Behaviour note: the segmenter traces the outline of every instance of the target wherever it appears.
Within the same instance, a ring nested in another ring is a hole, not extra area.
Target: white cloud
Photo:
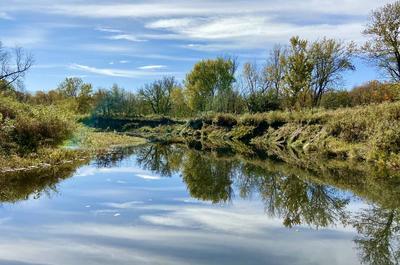
[[[69,16],[79,16],[93,18],[110,18],[133,17],[159,17],[182,16],[198,16],[221,15],[244,14],[267,12],[277,14],[285,12],[289,12],[295,15],[301,13],[316,14],[314,13],[327,14],[336,14],[365,15],[372,9],[393,1],[391,0],[338,0],[334,1],[328,0],[309,0],[305,1],[291,0],[282,1],[268,0],[262,1],[254,0],[244,1],[240,0],[224,1],[202,0],[204,1],[192,1],[178,0],[171,2],[159,1],[133,3],[116,3],[111,1],[93,4],[86,1],[75,1],[72,4],[68,1],[58,1],[57,4],[50,4],[46,1],[35,1],[32,5],[32,1],[25,0],[13,5],[11,3],[4,8],[6,10],[19,10],[23,9]]]
[[[144,66],[138,67],[138,69],[147,70],[153,70],[166,68],[168,66],[162,65],[148,65]]]
[[[131,78],[139,76],[137,71],[124,70],[120,69],[102,68],[98,68],[85,65],[77,64],[72,64],[71,63],[70,68],[76,70],[80,70],[94,74],[110,76],[119,77],[127,77]]]
[[[149,23],[146,26],[153,29],[160,29],[172,33],[173,39],[202,41],[207,43],[193,43],[184,45],[185,48],[200,50],[208,50],[212,51],[217,50],[235,49],[264,48],[269,44],[276,43],[287,43],[290,37],[297,35],[303,38],[314,39],[326,36],[346,40],[354,40],[358,41],[362,40],[361,32],[364,25],[361,23],[339,24],[328,24],[300,25],[276,22],[264,16],[247,16],[225,17],[218,16],[206,19],[200,18],[195,18],[182,20],[168,19],[157,20]],[[168,34],[164,36],[168,39]]]
[[[279,261],[278,264],[289,264],[295,260],[297,264],[322,264],[332,260],[337,264],[358,264],[357,257],[352,240],[353,232],[336,231],[336,233],[326,230],[312,231],[306,228],[297,232],[282,227],[281,220],[268,219],[259,208],[253,209],[246,203],[247,207],[241,209],[236,207],[228,208],[182,207],[182,205],[159,205],[159,210],[152,209],[148,214],[137,217],[131,209],[134,205],[129,202],[115,205],[116,209],[92,211],[101,216],[112,216],[120,213],[121,220],[112,222],[104,220],[100,223],[84,220],[78,223],[59,222],[35,223],[30,230],[15,226],[11,223],[1,227],[0,252],[1,259],[24,263],[73,265],[71,264],[98,264],[99,260],[105,264],[157,264],[161,265],[204,264],[204,257],[213,256],[209,261],[213,264],[220,264],[230,259],[234,264],[257,264],[264,261]],[[181,253],[190,253],[183,257]]]
[[[80,0],[76,1],[72,4],[68,1],[59,1],[55,4],[50,5],[44,0],[35,1],[35,4],[26,0],[20,0],[17,4],[5,6],[2,10],[9,12],[25,10],[70,16],[86,17],[96,19],[119,18],[146,18],[144,25],[147,31],[140,34],[125,31],[109,26],[97,26],[96,30],[114,34],[104,38],[114,40],[123,40],[133,42],[142,42],[151,39],[191,41],[198,44],[182,44],[177,46],[204,51],[215,51],[241,49],[268,48],[267,44],[278,42],[286,43],[291,36],[296,35],[307,38],[314,38],[326,36],[344,39],[362,39],[361,31],[364,26],[366,15],[372,10],[392,0],[339,0],[335,1],[325,0],[315,0],[299,1],[295,0],[277,1],[270,0],[260,1],[256,0],[244,1],[240,0],[224,1],[205,0],[201,1],[187,1],[179,0],[172,2],[157,0],[150,2],[138,2],[134,3],[103,1],[99,3],[90,3]],[[132,51],[132,48],[99,44],[85,45],[95,51],[115,52]]]
[[[124,64],[126,64],[130,62],[127,60],[120,60],[119,63]]]
[[[96,28],[95,29],[95,30],[103,32],[114,33],[122,33],[122,31],[121,30],[105,27],[98,27]]]
[[[119,35],[115,35],[106,37],[106,39],[115,40],[124,40],[134,42],[146,42],[147,40],[142,39],[138,38],[135,36],[131,34],[117,34]]]
[[[136,174],[137,177],[148,180],[157,180],[161,179],[161,177],[147,174]]]
[[[146,27],[152,29],[156,29],[163,28],[167,29],[174,28],[180,28],[189,26],[194,23],[194,20],[190,18],[181,18],[177,19],[163,19],[155,21],[152,22],[147,24]]]

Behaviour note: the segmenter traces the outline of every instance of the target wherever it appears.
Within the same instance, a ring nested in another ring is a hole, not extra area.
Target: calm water
[[[278,161],[256,159],[244,160],[236,156],[221,155],[217,152],[206,152],[186,149],[182,146],[169,146],[150,145],[101,156],[87,165],[70,165],[66,167],[27,174],[0,177],[0,198],[2,202],[0,210],[0,264],[20,265],[47,264],[163,264],[336,264],[341,265],[364,264],[397,264],[400,257],[399,235],[400,231],[400,185],[398,176],[389,177],[377,174],[365,176],[365,172],[349,168],[327,169],[323,171],[305,171]]]

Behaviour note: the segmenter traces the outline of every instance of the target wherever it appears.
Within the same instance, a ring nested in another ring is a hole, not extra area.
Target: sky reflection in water
[[[102,157],[88,165],[78,168],[72,176],[55,184],[34,188],[30,193],[28,189],[22,189],[21,193],[26,192],[30,195],[27,200],[11,199],[5,194],[0,212],[0,264],[23,265],[36,264],[246,264],[360,264],[360,252],[354,240],[357,236],[356,225],[343,226],[343,219],[350,220],[349,213],[370,207],[349,193],[307,181],[282,175],[271,178],[277,172],[269,172],[246,165],[235,159],[219,160],[209,155],[176,147],[148,147],[132,150],[133,154],[113,157]]]

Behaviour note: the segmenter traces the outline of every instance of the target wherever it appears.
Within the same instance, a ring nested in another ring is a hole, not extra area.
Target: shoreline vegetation
[[[286,162],[306,167],[328,159],[352,163],[369,163],[394,170],[400,169],[400,22],[400,0],[371,12],[368,23],[363,33],[368,40],[362,45],[324,37],[311,41],[294,35],[286,45],[276,44],[262,63],[246,62],[239,68],[238,58],[231,56],[206,59],[196,62],[181,83],[172,76],[165,76],[141,87],[135,92],[128,91],[115,84],[110,88],[96,88],[79,77],[68,77],[54,89],[29,94],[19,87],[34,62],[33,56],[18,48],[14,50],[0,45],[0,173],[7,171],[21,171],[87,159],[94,154],[118,146],[132,146],[150,142],[183,142],[194,148],[234,148],[236,152],[250,156],[260,151]],[[375,64],[385,75],[385,81],[373,80],[349,90],[340,88],[344,75],[356,70],[353,62],[356,57]]]
[[[77,123],[78,116],[70,111],[66,111],[58,106],[35,105],[19,102],[16,98],[5,96],[0,97],[0,122],[2,126],[0,132],[0,174],[34,170],[67,164],[72,164],[78,161],[86,161],[98,153],[111,152],[114,148],[139,145],[147,142],[143,139],[110,132],[99,132],[81,125]]]
[[[237,153],[250,156],[260,151],[286,162],[305,166],[326,160],[334,160],[352,163],[371,163],[377,166],[395,170],[400,169],[400,102],[395,102],[348,108],[342,108],[334,110],[313,110],[288,112],[280,111],[266,113],[237,115],[229,114],[211,114],[185,121],[171,121],[169,125],[161,124],[157,126],[141,126],[136,119],[109,119],[111,125],[119,124],[112,129],[126,134],[147,139],[151,142],[168,143],[186,143],[189,147],[200,148],[231,148]],[[154,118],[152,119],[141,119],[143,124],[158,121],[163,118]],[[107,120],[101,117],[102,127],[106,126]],[[95,122],[96,118],[92,118],[92,122]]]

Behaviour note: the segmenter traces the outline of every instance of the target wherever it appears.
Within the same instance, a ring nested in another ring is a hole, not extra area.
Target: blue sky
[[[26,78],[25,83],[27,91],[46,90],[54,88],[66,77],[73,76],[81,77],[87,82],[93,83],[94,87],[110,87],[114,82],[133,92],[145,83],[166,75],[173,75],[181,81],[197,60],[223,55],[235,55],[241,64],[247,61],[263,62],[272,46],[277,43],[286,44],[291,36],[298,35],[303,38],[314,40],[325,36],[347,41],[352,40],[360,44],[365,40],[361,32],[367,21],[367,17],[371,10],[393,1],[381,0],[280,0],[228,0],[176,0],[172,1],[158,0],[137,1],[83,0],[0,0],[0,40],[7,47],[21,46],[32,52],[35,58],[35,65]],[[344,86],[348,88],[372,79],[380,79],[381,75],[375,68],[356,59],[357,71],[345,75]]]

